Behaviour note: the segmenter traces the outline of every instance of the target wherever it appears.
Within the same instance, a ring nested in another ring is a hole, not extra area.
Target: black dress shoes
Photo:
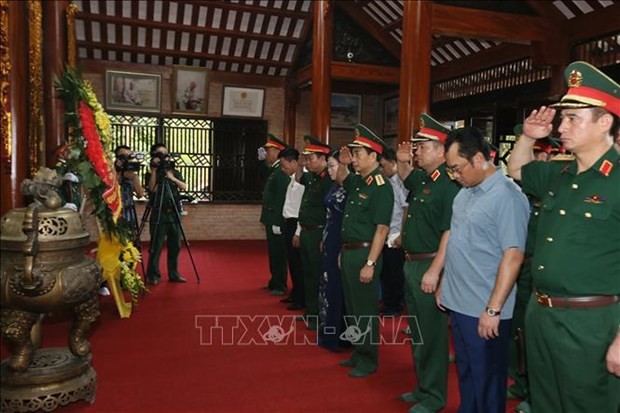
[[[290,296],[289,296],[285,298],[280,300],[280,302],[285,303],[293,303],[293,298]]]

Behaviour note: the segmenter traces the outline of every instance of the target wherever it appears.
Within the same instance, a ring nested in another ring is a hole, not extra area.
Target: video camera
[[[175,167],[175,162],[170,159],[170,155],[160,152],[154,152],[151,157],[150,166],[154,168],[157,168],[158,172],[164,172],[169,170],[173,170]]]
[[[116,156],[115,163],[115,168],[117,172],[122,173],[129,171],[134,172],[139,172],[141,165],[139,161],[135,155],[127,155],[121,154]]]

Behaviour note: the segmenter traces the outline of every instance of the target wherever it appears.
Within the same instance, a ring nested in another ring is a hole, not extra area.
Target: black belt
[[[300,225],[302,231],[310,231],[315,230],[322,229],[325,227],[322,225]]]
[[[436,252],[430,253],[424,253],[416,254],[408,252],[405,252],[405,260],[408,261],[419,261],[426,260],[434,258],[437,254]]]
[[[608,306],[620,302],[620,295],[602,296],[604,295],[596,296],[566,297],[553,297],[536,291],[535,294],[536,302],[540,305],[551,308],[555,307],[562,308],[595,308]]]
[[[353,249],[368,248],[371,246],[371,242],[353,242],[349,243],[343,243],[342,246],[343,249]]]

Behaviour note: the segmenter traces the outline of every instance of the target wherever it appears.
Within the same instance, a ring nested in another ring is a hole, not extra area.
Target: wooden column
[[[431,2],[423,1],[404,1],[403,6],[403,39],[401,53],[399,114],[399,142],[407,141],[415,130],[419,128],[419,114],[429,110],[430,95],[431,19]]]
[[[53,152],[66,138],[66,130],[64,126],[64,103],[59,99],[55,98],[54,79],[62,73],[67,60],[67,37],[65,21],[65,13],[69,4],[68,0],[58,0],[54,1],[43,1],[43,29],[44,33],[43,48],[43,101],[45,125],[45,146],[44,151],[46,155],[45,163],[49,167],[53,167],[56,160],[53,157]]]
[[[287,80],[285,87],[285,104],[284,127],[284,134],[283,138],[285,142],[294,147],[296,138],[296,110],[299,99],[299,92],[294,83],[294,79],[293,78]]]
[[[329,142],[329,132],[331,113],[331,78],[332,44],[333,18],[333,3],[329,0],[316,0],[314,4],[313,39],[312,89],[312,113],[311,134],[315,137],[323,142]]]
[[[28,69],[28,54],[24,52],[28,49],[28,31],[27,2],[0,0],[1,18],[0,36],[2,53],[1,60],[2,88],[1,92],[2,112],[2,164],[0,168],[0,209],[2,214],[13,208],[23,206],[23,199],[20,188],[21,182],[27,177],[28,157],[28,92],[29,88]]]

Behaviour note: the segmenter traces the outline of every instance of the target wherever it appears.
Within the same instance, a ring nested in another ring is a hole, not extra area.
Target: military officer
[[[532,267],[533,296],[528,305],[525,322],[532,411],[549,412],[620,412],[620,229],[620,156],[613,146],[613,137],[618,133],[620,110],[620,85],[586,62],[574,62],[567,67],[565,74],[569,88],[567,93],[558,104],[534,110],[525,121],[522,138],[515,145],[508,165],[510,176],[521,181],[524,191],[543,199]],[[564,147],[576,157],[571,162],[532,162],[534,141],[549,135],[556,107],[561,108],[560,138]]]
[[[343,219],[341,265],[345,303],[347,311],[345,336],[353,342],[354,350],[351,358],[341,362],[341,366],[352,367],[349,373],[350,377],[364,377],[375,372],[378,365],[378,345],[379,341],[378,318],[378,300],[379,278],[382,266],[381,255],[389,230],[394,200],[393,190],[389,181],[382,173],[379,162],[386,145],[376,134],[363,125],[359,124],[355,126],[355,137],[353,143],[341,149],[337,181],[342,183],[348,194]],[[349,173],[349,164],[355,169],[356,174]]]
[[[403,224],[402,241],[406,260],[404,265],[405,281],[405,297],[411,331],[419,333],[420,342],[411,341],[417,387],[412,392],[401,395],[402,400],[416,404],[408,412],[428,412],[441,410],[446,405],[449,355],[447,314],[436,306],[435,294],[443,270],[446,244],[449,236],[453,200],[461,187],[450,178],[446,171],[444,143],[449,130],[427,114],[421,114],[420,119],[421,129],[411,141],[417,143],[415,154],[419,168],[414,169],[411,163],[413,156],[411,143],[401,144],[397,153],[399,174],[409,192],[409,211]]]
[[[306,144],[302,152],[306,157],[306,167],[308,172],[296,174],[296,178],[305,188],[302,198],[299,213],[298,224],[300,228],[299,242],[303,275],[303,281],[306,309],[303,319],[307,322],[308,329],[313,330],[318,329],[318,311],[320,264],[321,257],[320,246],[323,230],[326,220],[326,209],[322,201],[333,184],[327,172],[327,157],[333,148],[308,134],[304,138]]]
[[[266,142],[263,146],[265,150],[265,162],[269,169],[268,175],[264,189],[260,221],[265,227],[271,277],[267,287],[273,295],[284,295],[286,291],[287,267],[287,258],[284,231],[284,219],[282,213],[287,188],[291,178],[281,170],[278,154],[287,147],[285,143],[270,133]]]

